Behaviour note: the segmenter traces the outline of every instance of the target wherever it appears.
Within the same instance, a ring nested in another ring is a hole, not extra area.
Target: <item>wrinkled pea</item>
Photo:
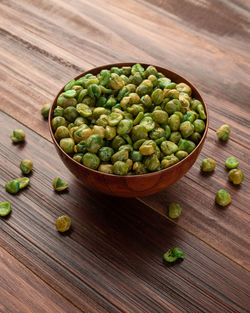
[[[236,185],[242,184],[241,183],[244,179],[244,175],[242,171],[243,170],[237,169],[231,169],[228,174],[228,177],[229,181]]]
[[[15,129],[11,135],[10,136],[11,140],[15,143],[17,143],[21,142],[25,140],[25,132],[21,129]]]
[[[182,136],[183,138],[187,138],[193,134],[195,128],[193,124],[191,122],[187,121],[186,121],[182,123],[181,123],[179,128]]]
[[[188,155],[188,153],[186,151],[180,150],[176,152],[175,155],[179,160],[181,160],[187,157]]]
[[[15,179],[19,182],[19,186],[20,190],[25,188],[29,185],[30,181],[31,180],[27,177],[20,177]]]
[[[218,139],[220,139],[222,141],[227,141],[229,137],[230,133],[230,126],[226,124],[223,125],[218,129],[216,133],[218,137]]]
[[[116,161],[113,166],[113,173],[117,175],[126,175],[128,172],[128,166],[126,162],[120,161]]]
[[[214,171],[215,167],[216,167],[216,163],[213,159],[209,158],[205,158],[207,159],[203,159],[200,165],[201,170],[204,172],[210,172]]]
[[[63,150],[65,152],[69,154],[73,153],[74,151],[74,147],[75,143],[73,139],[71,138],[64,138],[60,140],[60,146]]]
[[[99,158],[96,154],[87,152],[87,153],[84,154],[82,161],[83,165],[84,165],[89,168],[93,169],[97,169],[100,163],[100,159]]]
[[[178,218],[181,214],[181,212],[182,210],[180,205],[176,203],[170,203],[168,207],[168,216],[173,219],[174,219]]]
[[[20,185],[18,181],[17,180],[13,180],[8,182],[5,184],[5,187],[6,191],[12,194],[16,194],[20,189]]]
[[[20,168],[23,174],[27,175],[32,171],[33,167],[33,162],[31,160],[27,159],[23,159],[20,164]]]
[[[226,160],[225,164],[226,168],[230,169],[234,169],[238,167],[239,166],[239,162],[238,162],[237,158],[233,157],[228,157]]]
[[[56,220],[55,225],[56,225],[56,229],[60,232],[65,232],[69,230],[71,226],[71,219],[66,215],[62,216],[61,216]]]
[[[215,200],[217,204],[223,207],[224,207],[231,203],[231,196],[226,190],[222,189],[221,189],[216,193],[216,197]]]
[[[179,162],[179,159],[174,155],[170,155],[166,156],[162,159],[161,164],[162,168],[164,169],[169,167]]]
[[[44,104],[41,109],[41,114],[44,118],[48,118],[51,105],[52,104]]]
[[[11,209],[11,204],[9,202],[5,201],[5,202],[0,203],[0,216],[2,216],[3,217],[8,215],[9,213],[10,215]]]

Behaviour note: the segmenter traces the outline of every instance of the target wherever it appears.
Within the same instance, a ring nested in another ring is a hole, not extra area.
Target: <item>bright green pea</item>
[[[74,98],[77,94],[78,93],[74,90],[68,90],[62,93],[62,95],[63,97],[68,98]]]
[[[100,97],[101,93],[101,91],[100,87],[96,84],[91,84],[90,86],[89,84],[87,91],[88,89],[88,95],[92,98],[96,98]]]
[[[238,162],[237,158],[233,157],[229,157],[226,159],[225,166],[229,169],[234,169],[238,167],[239,166],[239,162]]]
[[[231,197],[229,193],[225,190],[224,189],[220,189],[216,194],[216,196],[215,200],[217,204],[223,207],[227,206],[231,201]]]
[[[182,150],[187,152],[190,153],[194,150],[196,146],[195,143],[189,140],[184,139],[180,139],[179,143],[178,144],[179,150]]]
[[[31,160],[27,159],[23,159],[20,164],[20,168],[24,175],[25,173],[26,175],[30,173],[32,171],[33,167],[33,162]]]
[[[102,70],[100,74],[100,75],[99,79],[100,85],[105,86],[108,84],[110,78],[110,74],[108,70]]]
[[[181,214],[181,212],[182,210],[180,205],[176,203],[170,203],[168,207],[168,216],[173,219],[178,218]]]
[[[6,191],[12,194],[16,194],[20,189],[20,185],[18,181],[17,180],[13,180],[8,182],[5,184],[5,187]]]
[[[8,215],[11,211],[11,205],[10,203],[6,201],[7,202],[4,202],[0,203],[0,216],[2,216],[3,217]]]
[[[68,183],[64,181],[59,177],[55,177],[53,181],[52,180],[52,185],[56,191],[62,191],[67,189],[68,187]]]

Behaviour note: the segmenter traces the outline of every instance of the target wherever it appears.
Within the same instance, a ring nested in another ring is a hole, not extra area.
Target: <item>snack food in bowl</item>
[[[208,126],[206,106],[197,90],[186,80],[177,74],[160,67],[144,64],[123,63],[103,66],[89,71],[72,80],[60,91],[51,108],[49,117],[51,134],[60,156],[67,167],[87,186],[111,195],[132,197],[154,193],[163,189],[184,175],[194,162],[198,155],[205,138]]]

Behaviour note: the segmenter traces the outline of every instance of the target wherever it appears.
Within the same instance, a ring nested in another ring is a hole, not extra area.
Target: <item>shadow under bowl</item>
[[[177,83],[183,82],[189,85],[192,89],[192,96],[197,99],[203,104],[207,116],[206,127],[202,137],[199,143],[193,151],[184,159],[170,167],[159,171],[141,175],[121,176],[103,173],[89,168],[77,162],[62,150],[55,138],[51,126],[51,121],[53,117],[53,113],[54,109],[57,105],[57,97],[64,91],[64,87],[60,90],[51,107],[49,115],[49,125],[50,133],[58,153],[64,164],[82,183],[84,185],[89,188],[109,195],[121,197],[135,197],[151,195],[160,191],[166,188],[177,181],[185,175],[195,162],[200,152],[206,137],[208,129],[208,113],[207,108],[198,90],[186,79],[176,73],[161,67],[155,66],[157,70],[173,81]],[[131,66],[135,63],[116,63],[102,66],[91,69],[77,76],[75,79],[76,80],[88,73],[92,73],[94,75],[98,74],[101,70],[113,67]],[[144,68],[150,65],[141,63]]]

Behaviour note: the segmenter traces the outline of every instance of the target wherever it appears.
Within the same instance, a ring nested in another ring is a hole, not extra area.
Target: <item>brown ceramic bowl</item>
[[[74,160],[61,149],[54,136],[51,126],[51,122],[53,115],[53,111],[56,106],[56,102],[58,95],[63,91],[63,87],[56,97],[49,113],[49,126],[51,135],[58,153],[64,164],[86,187],[114,196],[125,197],[134,197],[151,195],[160,191],[166,188],[181,178],[192,166],[196,160],[200,152],[206,137],[208,129],[208,118],[207,121],[205,131],[198,145],[185,159],[170,167],[157,172],[140,175],[126,176],[120,176],[111,174],[107,174],[88,168]],[[191,87],[193,92],[192,95],[200,101],[204,106],[207,116],[208,116],[207,108],[199,92],[188,80],[173,72],[158,66],[155,66],[159,72],[161,72],[173,81],[178,83],[183,82],[187,83]],[[90,72],[95,75],[99,73],[101,70],[110,68],[114,66],[120,67],[133,65],[135,63],[117,63],[102,66],[91,69],[86,72],[79,75],[75,79],[79,78]],[[146,67],[150,64],[142,64],[142,66]]]

